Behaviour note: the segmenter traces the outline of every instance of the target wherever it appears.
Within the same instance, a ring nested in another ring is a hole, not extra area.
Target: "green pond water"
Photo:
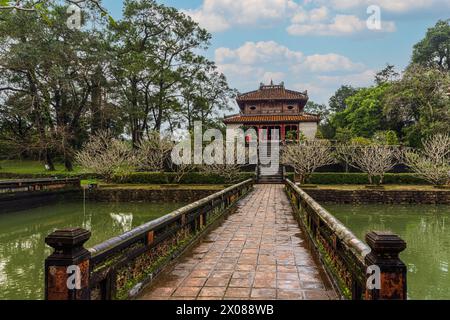
[[[444,205],[334,205],[329,204],[324,206],[328,210],[351,230],[363,241],[367,232],[374,230],[386,230],[394,232],[403,238],[407,243],[407,249],[401,254],[401,258],[408,267],[408,299],[450,299],[450,275],[449,271],[450,257],[450,205]]]
[[[70,202],[64,201],[37,208],[22,211],[0,214],[0,299],[42,299],[44,284],[44,260],[52,251],[51,247],[46,246],[44,241],[45,237],[56,229],[68,227],[82,227],[92,231],[92,236],[86,245],[87,249],[117,235],[121,234],[147,222],[162,216],[184,205],[180,203],[165,204],[145,203],[102,203],[88,202],[84,204],[82,200]]]

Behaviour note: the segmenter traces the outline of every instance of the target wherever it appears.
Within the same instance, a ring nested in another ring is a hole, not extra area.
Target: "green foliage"
[[[411,65],[406,71],[402,79],[396,82],[388,88],[383,98],[384,113],[386,117],[388,126],[397,132],[401,140],[414,147],[420,146],[420,141],[425,137],[440,133],[446,134],[449,130],[450,116],[450,102],[447,92],[450,87],[450,74],[433,68],[425,67],[418,65]]]
[[[350,129],[348,128],[337,128],[335,136],[335,139],[339,142],[349,142],[353,137],[353,135]]]
[[[53,170],[56,160],[62,158],[67,169],[72,171],[74,156],[88,139],[89,135],[108,130],[116,137],[130,136],[135,147],[153,130],[160,131],[167,127],[171,132],[187,123],[189,127],[195,120],[200,120],[205,124],[213,123],[219,113],[230,109],[229,101],[234,95],[234,91],[229,88],[225,76],[219,72],[215,64],[201,55],[203,50],[208,47],[211,35],[184,13],[151,0],[125,0],[122,18],[116,22],[102,9],[96,0],[89,0],[90,5],[83,9],[83,18],[86,23],[81,29],[69,29],[66,23],[68,16],[64,1],[40,1],[30,10],[2,9],[0,24],[1,65],[0,88],[2,103],[0,110],[0,128],[1,152],[12,158],[43,159]],[[18,1],[13,3],[22,6],[26,1]]]
[[[313,114],[319,115],[321,119],[325,119],[327,118],[329,114],[329,110],[327,106],[324,104],[319,104],[312,101],[308,101],[304,109],[305,112]]]
[[[450,101],[448,95],[450,84],[450,20],[439,20],[436,25],[428,30],[425,38],[414,46],[412,57],[412,63],[400,77],[394,66],[389,64],[375,76],[375,86],[358,90],[344,86],[340,88],[330,100],[330,110],[335,113],[330,117],[330,125],[335,131],[333,136],[332,130],[328,130],[331,134],[333,139],[340,141],[348,141],[350,137],[358,136],[372,139],[377,142],[389,144],[405,144],[412,147],[420,147],[421,139],[437,134],[444,134],[450,132]]]
[[[113,177],[112,181],[116,183],[139,184],[172,184],[176,183],[176,173],[166,173],[144,172],[138,172],[125,175],[117,175]],[[225,178],[219,175],[202,173],[191,172],[184,175],[179,183],[182,184],[226,184],[227,182]],[[239,177],[237,182],[241,182],[254,177],[254,172],[243,172],[238,174]]]
[[[395,131],[391,130],[386,130],[388,131],[380,131],[376,132],[372,140],[376,143],[378,144],[393,145],[397,145],[399,144],[399,140]]]
[[[439,20],[434,27],[428,29],[425,38],[415,45],[414,48],[412,58],[412,63],[430,67],[436,67],[443,71],[450,72],[450,20]]]
[[[390,64],[387,64],[385,68],[378,72],[375,76],[375,83],[378,85],[391,82],[395,80],[399,77],[400,74],[395,70],[395,66]]]
[[[335,113],[344,111],[348,106],[346,102],[347,99],[357,93],[358,89],[354,88],[351,86],[344,85],[340,87],[330,99],[329,102],[329,107],[331,111]]]
[[[355,145],[369,145],[373,143],[372,140],[364,137],[355,137],[350,140],[350,144]]]
[[[363,173],[313,173],[309,179],[308,183],[321,185],[337,185],[341,184],[356,185],[367,185],[367,174]],[[383,183],[386,184],[415,185],[428,184],[425,180],[417,177],[413,174],[407,173],[388,173],[385,174]],[[288,178],[293,181],[294,177],[294,173],[289,173]]]
[[[375,132],[383,129],[383,110],[381,102],[383,96],[390,86],[390,84],[383,84],[378,86],[361,89],[354,95],[348,98],[345,102],[349,105],[344,111],[336,113],[331,119],[331,123],[337,128],[345,128],[349,130],[353,136],[359,136],[368,138],[372,137]]]

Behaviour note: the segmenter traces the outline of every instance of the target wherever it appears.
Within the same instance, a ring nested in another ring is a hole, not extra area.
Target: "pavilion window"
[[[286,125],[285,130],[285,134],[286,140],[297,140],[298,138],[298,126],[296,125]]]

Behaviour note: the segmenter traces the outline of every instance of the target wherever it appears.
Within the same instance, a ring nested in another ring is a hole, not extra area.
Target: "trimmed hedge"
[[[345,184],[364,185],[368,184],[367,174],[361,173],[314,173],[308,183],[323,185],[334,185]],[[116,175],[113,179],[113,183],[144,184],[175,184],[175,173],[138,172],[125,175]],[[0,173],[0,179],[23,179],[46,178],[52,177],[61,178],[71,178],[78,177],[83,180],[102,179],[101,175],[90,173],[50,173],[32,174]],[[179,184],[227,184],[224,178],[218,175],[210,175],[203,173],[192,172],[185,175]],[[424,180],[409,173],[389,173],[385,175],[384,184],[402,184],[406,185],[429,184]],[[238,182],[246,180],[255,177],[254,172],[241,172]],[[294,173],[287,173],[287,177],[292,180],[294,179]]]
[[[363,173],[313,173],[311,177],[308,182],[312,184],[333,185],[345,184],[364,185],[369,184],[367,174]],[[428,184],[426,181],[412,174],[406,173],[387,173],[384,178],[384,184],[403,184],[407,185]],[[288,173],[287,177],[293,181],[294,173]]]
[[[123,175],[117,175],[113,177],[112,182],[116,183],[137,184],[173,184],[178,183],[175,181],[176,175],[175,173],[140,172]],[[178,184],[226,184],[228,183],[225,178],[219,175],[214,175],[202,173],[197,173],[193,172],[191,173],[187,173],[181,180]],[[243,172],[239,174],[238,182],[237,180],[236,183],[255,177],[254,173]]]
[[[52,178],[56,178],[60,179],[71,178],[80,178],[81,180],[85,180],[102,179],[102,175],[98,174],[90,173],[69,173],[71,172],[63,173],[54,173],[50,172],[46,173],[31,174],[27,173],[16,173],[0,172],[0,179],[29,179]]]

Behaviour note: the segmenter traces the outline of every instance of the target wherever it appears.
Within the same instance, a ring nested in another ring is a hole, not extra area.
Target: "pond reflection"
[[[92,236],[85,247],[90,247],[112,237],[128,231],[144,223],[162,216],[182,206],[182,203],[161,204],[139,203],[99,203],[78,201],[73,203],[65,201],[37,208],[10,213],[0,214],[0,299],[43,299],[44,278],[43,269],[45,258],[53,251],[43,243],[46,236],[56,229],[81,226],[92,231]]]
[[[391,231],[401,236],[407,243],[407,248],[401,255],[402,260],[408,265],[408,298],[413,299],[450,299],[450,275],[448,269],[450,261],[450,206],[446,205],[343,205],[328,205],[324,206],[356,234],[360,239],[364,240],[365,234],[372,230],[383,230]]]

